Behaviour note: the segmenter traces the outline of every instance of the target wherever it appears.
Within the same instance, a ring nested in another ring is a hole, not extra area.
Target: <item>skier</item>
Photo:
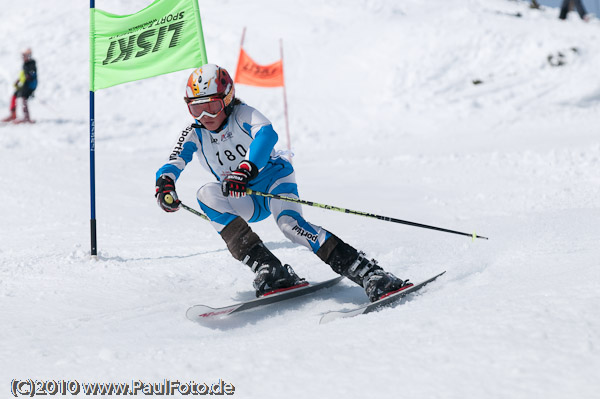
[[[31,49],[27,49],[22,53],[23,61],[23,66],[21,71],[17,80],[14,85],[15,91],[11,99],[10,106],[10,115],[2,120],[4,122],[11,122],[9,121],[30,123],[34,122],[30,118],[28,107],[28,100],[33,94],[37,86],[37,73],[36,62],[32,57],[32,53]],[[17,120],[16,115],[16,103],[18,97],[22,98],[23,120]]]
[[[375,260],[368,260],[365,255],[330,232],[305,220],[299,204],[246,195],[246,188],[264,192],[298,198],[298,191],[293,167],[289,161],[281,157],[274,149],[278,136],[269,120],[258,111],[235,97],[234,83],[225,69],[213,64],[207,64],[191,72],[188,80],[184,99],[195,122],[182,131],[168,161],[156,173],[156,198],[159,206],[166,212],[178,211],[181,205],[175,190],[175,183],[195,152],[201,164],[212,173],[217,181],[207,183],[198,190],[197,197],[200,206],[224,241],[233,257],[251,268],[255,275],[253,284],[257,297],[273,291],[307,284],[294,271],[290,265],[283,265],[247,224],[260,221],[272,214],[279,228],[289,240],[307,247],[336,272],[363,287],[370,301],[376,301],[386,294],[406,288],[412,285],[383,270]]]

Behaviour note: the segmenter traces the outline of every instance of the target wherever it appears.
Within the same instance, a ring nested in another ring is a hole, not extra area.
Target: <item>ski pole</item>
[[[206,215],[188,206],[183,203],[181,203],[181,207],[190,212],[208,221],[209,219]]]
[[[474,239],[477,238],[488,240],[488,238],[479,235],[466,233],[413,222],[398,219],[374,214],[365,212],[352,210],[314,202],[273,194],[266,193],[255,191],[251,189],[247,189],[246,194],[261,196],[263,197],[301,204],[340,212],[362,216],[368,217],[390,222],[402,224],[444,232],[456,234],[471,237]]]
[[[188,206],[181,202],[181,207],[190,212],[206,220],[210,219],[204,214]],[[164,197],[165,202],[168,204],[173,204],[174,200],[173,196],[170,194],[166,194]]]

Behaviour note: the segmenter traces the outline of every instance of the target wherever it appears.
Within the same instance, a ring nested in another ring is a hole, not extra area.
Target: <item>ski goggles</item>
[[[219,113],[223,111],[225,107],[223,99],[219,98],[204,98],[202,99],[191,100],[188,104],[187,103],[189,111],[194,118],[199,119],[205,116],[215,118]]]

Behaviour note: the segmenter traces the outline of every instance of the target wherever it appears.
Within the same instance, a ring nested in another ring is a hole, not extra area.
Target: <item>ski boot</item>
[[[258,236],[252,231],[248,225],[242,218],[238,217],[228,224],[221,232],[221,236],[225,241],[232,255],[250,268],[256,274],[253,283],[257,297],[270,293],[274,291],[278,291],[298,286],[304,286],[309,284],[305,280],[300,278],[294,271],[290,265],[283,265],[268,248],[266,248]]]
[[[257,297],[263,296],[272,293],[283,291],[292,288],[297,288],[308,285],[307,281],[300,278],[294,271],[291,266],[287,264],[283,265],[280,263],[274,265],[264,264],[260,266],[256,272],[255,278],[253,282],[253,287],[255,288]]]
[[[242,261],[245,264],[250,267],[255,274],[253,285],[256,291],[256,296],[259,297],[274,291],[278,291],[293,287],[307,285],[306,281],[298,276],[294,271],[290,265],[284,265],[265,247],[263,243],[259,243],[251,249]]]
[[[401,280],[392,274],[381,269],[377,269],[367,275],[363,281],[363,286],[368,297],[371,302],[374,302],[385,297],[414,285],[407,280]],[[374,259],[370,261],[376,265],[377,263]]]
[[[318,251],[317,255],[328,264],[335,272],[344,276],[364,288],[366,294],[371,302],[374,302],[393,293],[414,285],[407,280],[403,280],[398,278],[392,274],[383,270],[374,259],[368,260],[363,252],[360,252],[351,246],[345,243],[333,234]]]

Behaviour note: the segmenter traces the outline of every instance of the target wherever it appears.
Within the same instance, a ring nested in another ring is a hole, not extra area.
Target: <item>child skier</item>
[[[37,72],[36,63],[33,59],[31,49],[27,49],[22,53],[23,61],[23,66],[18,79],[14,85],[15,91],[11,99],[10,108],[10,115],[2,120],[4,122],[11,122],[9,121],[30,123],[34,122],[30,118],[28,107],[28,100],[33,94],[37,86]],[[16,103],[18,97],[22,98],[23,120],[17,120],[16,115]]]
[[[361,253],[330,232],[305,220],[299,204],[246,195],[246,189],[298,198],[298,191],[293,168],[290,162],[280,157],[274,149],[278,136],[268,119],[259,112],[236,98],[233,81],[226,70],[214,64],[207,64],[193,71],[188,80],[184,99],[195,122],[182,131],[168,161],[156,173],[156,196],[159,207],[168,212],[178,211],[181,204],[175,190],[175,183],[195,152],[201,164],[218,180],[206,184],[197,191],[197,199],[201,208],[225,242],[233,257],[250,267],[255,274],[253,285],[258,297],[271,291],[306,284],[289,265],[283,265],[251,229],[248,224],[262,220],[272,214],[278,226],[287,238],[310,249],[336,272],[363,287],[370,301],[376,301],[386,294],[406,288],[412,285],[383,270],[375,260],[369,260]]]

